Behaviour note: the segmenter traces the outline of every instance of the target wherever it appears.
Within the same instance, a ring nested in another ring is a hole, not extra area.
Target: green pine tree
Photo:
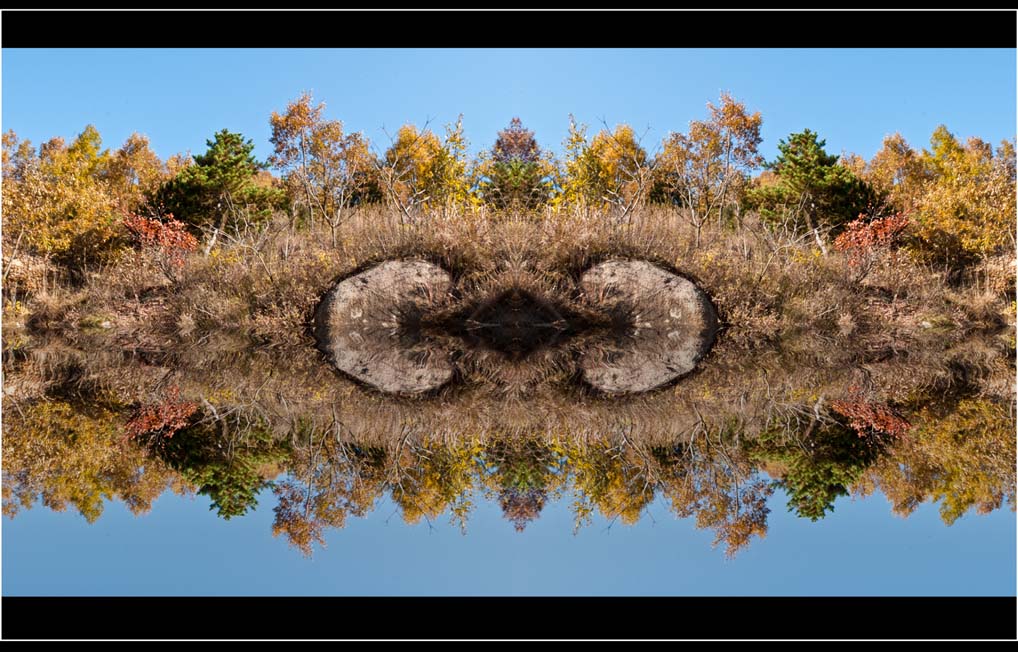
[[[873,189],[840,163],[838,155],[828,155],[824,148],[826,141],[818,138],[816,133],[807,129],[802,132],[791,134],[788,139],[779,141],[779,156],[764,166],[776,175],[776,184],[756,187],[748,194],[748,202],[768,221],[779,223],[791,216],[797,226],[811,230],[817,228],[837,231],[846,224],[872,209],[877,203],[879,198]]]
[[[179,472],[184,480],[197,488],[197,492],[211,499],[210,509],[216,509],[219,516],[227,520],[244,514],[256,506],[259,492],[273,484],[258,473],[262,467],[283,464],[289,453],[288,445],[274,437],[270,428],[265,423],[247,424],[221,422],[207,423],[200,422],[177,432],[157,449],[158,455],[172,468]]]
[[[282,199],[282,191],[257,184],[257,174],[267,166],[253,156],[253,141],[245,141],[242,135],[224,129],[214,135],[214,140],[207,140],[208,149],[205,154],[194,157],[193,163],[160,187],[153,198],[155,203],[165,213],[171,213],[176,218],[195,227],[215,226],[222,230],[242,216],[257,221],[266,218]]]

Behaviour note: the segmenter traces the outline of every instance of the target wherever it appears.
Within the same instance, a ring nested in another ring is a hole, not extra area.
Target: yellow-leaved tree
[[[37,155],[28,143],[19,143],[12,131],[4,137],[5,158],[3,204],[5,239],[14,239],[33,253],[54,258],[73,265],[82,265],[99,259],[110,252],[118,232],[118,216],[114,198],[104,178],[110,158],[109,151],[101,149],[101,139],[97,130],[90,124],[69,146],[59,137],[42,144]]]
[[[951,407],[925,407],[916,414],[913,430],[894,444],[892,454],[883,458],[869,470],[856,488],[863,495],[878,488],[891,502],[896,513],[905,516],[927,501],[938,501],[941,517],[949,525],[970,510],[985,514],[1001,507],[1005,502],[1015,509],[1016,466],[1013,405],[1004,405],[986,398],[962,398]]]
[[[1015,245],[1015,145],[1013,141],[1003,141],[995,152],[991,145],[977,138],[971,138],[962,143],[943,124],[933,132],[929,148],[917,153],[898,133],[885,138],[882,148],[866,166],[863,176],[875,188],[885,194],[894,210],[907,212],[914,221],[910,251],[920,259],[957,266],[1012,250]]]
[[[762,119],[759,112],[750,114],[742,104],[725,92],[719,105],[707,103],[710,119],[691,122],[688,133],[672,133],[665,140],[656,167],[656,194],[668,203],[681,206],[687,218],[695,228],[697,245],[702,227],[710,215],[716,215],[720,224],[728,207],[738,206],[748,182],[748,174],[764,162],[758,151]]]
[[[275,149],[269,162],[283,172],[290,205],[302,209],[312,227],[317,214],[330,225],[333,245],[337,246],[337,230],[351,207],[370,201],[378,195],[375,161],[367,140],[361,133],[346,133],[340,120],[327,120],[323,117],[324,103],[313,105],[311,93],[305,93],[288,105],[284,114],[273,112],[270,119],[272,134],[270,141]]]
[[[614,130],[602,129],[588,144],[585,125],[579,125],[571,114],[569,131],[564,144],[566,156],[558,183],[559,191],[552,203],[557,206],[569,205],[604,208],[610,208],[616,219],[624,221],[645,198],[650,185],[654,166],[633,129],[627,124],[617,125]]]
[[[168,176],[166,167],[150,148],[148,138],[139,134],[132,134],[121,148],[114,152],[103,149],[101,137],[93,125],[88,125],[69,146],[60,137],[49,140],[36,151],[28,141],[20,141],[12,130],[3,135],[3,210],[4,244],[12,249],[50,258],[76,269],[114,257],[124,246],[121,224],[124,214],[137,210],[145,203],[147,194],[159,186]]]
[[[124,435],[124,422],[118,404],[99,399],[86,405],[76,405],[60,400],[43,400],[5,414],[3,429],[3,512],[11,517],[22,508],[29,508],[38,500],[48,508],[60,511],[71,505],[89,522],[94,522],[101,514],[106,500],[121,499],[134,514],[147,512],[155,498],[168,488],[183,492],[185,488],[166,465],[148,456],[143,448],[129,441]]]
[[[122,147],[110,155],[105,175],[115,202],[122,212],[136,211],[159,186],[171,176],[168,167],[151,149],[149,139],[142,134],[134,133],[127,140]]]
[[[931,179],[916,209],[917,236],[921,244],[919,250],[925,257],[953,262],[986,257],[1015,246],[1015,148],[1013,143],[1004,141],[995,154],[991,145],[977,138],[971,138],[963,145],[945,127],[940,126],[931,137],[931,149],[923,152],[923,163]]]
[[[399,210],[404,221],[411,222],[418,220],[425,209],[442,209],[473,204],[477,202],[471,191],[473,185],[469,170],[461,115],[453,125],[447,125],[444,142],[426,126],[421,129],[409,124],[400,128],[380,163],[380,183],[387,197]]]
[[[475,440],[446,444],[425,441],[418,444],[404,446],[392,465],[389,484],[391,500],[401,509],[404,521],[409,524],[418,523],[422,517],[429,521],[449,510],[452,521],[465,530],[466,520],[473,506],[472,497],[477,467],[475,459],[481,452],[481,447]]]

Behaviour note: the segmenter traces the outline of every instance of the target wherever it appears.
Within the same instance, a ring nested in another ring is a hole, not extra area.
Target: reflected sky
[[[634,527],[600,518],[573,535],[573,516],[565,501],[549,503],[540,517],[519,534],[503,517],[497,501],[479,501],[464,534],[444,518],[408,527],[387,497],[365,518],[351,518],[344,529],[326,531],[326,546],[307,559],[271,532],[273,495],[265,490],[255,511],[228,521],[217,518],[206,497],[160,496],[149,514],[136,518],[121,504],[109,504],[100,520],[90,525],[74,512],[60,513],[37,507],[3,522],[3,595],[776,595],[1015,595],[1015,514],[1006,508],[987,515],[968,514],[945,528],[934,504],[924,504],[908,518],[895,517],[883,496],[837,500],[834,513],[815,524],[785,511],[786,496],[779,490],[772,496],[769,533],[732,559],[711,546],[712,532],[695,529],[690,519],[676,519],[659,499]]]

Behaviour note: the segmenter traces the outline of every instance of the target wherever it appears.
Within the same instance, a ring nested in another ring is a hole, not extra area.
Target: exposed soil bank
[[[452,378],[454,371],[449,352],[420,338],[402,322],[410,312],[424,313],[451,290],[450,274],[429,262],[392,260],[340,281],[323,299],[316,314],[316,333],[319,345],[338,369],[362,382],[388,393],[416,394],[440,387]],[[711,346],[717,329],[717,315],[707,295],[692,282],[646,261],[618,261],[603,262],[589,269],[580,279],[581,298],[589,306],[607,311],[621,307],[630,317],[631,328],[607,345],[593,346],[581,354],[579,367],[586,382],[598,390],[618,395],[653,390],[693,370]],[[471,336],[461,341],[461,346],[492,346],[515,360],[552,341],[550,327],[569,328],[556,310],[526,293],[507,299],[500,294],[465,322]]]
[[[389,393],[409,394],[425,392],[445,384],[452,377],[453,367],[447,357],[419,342],[408,342],[401,336],[399,311],[411,304],[426,305],[449,291],[452,279],[446,271],[433,264],[420,261],[386,261],[359,274],[346,278],[329,291],[318,306],[315,317],[315,333],[319,346],[337,368],[360,381]]]
[[[612,349],[601,348],[587,352],[579,361],[585,380],[594,387],[607,393],[633,393],[647,391],[661,386],[693,370],[713,344],[718,324],[716,311],[706,294],[691,281],[645,261],[609,261],[593,266],[579,280],[588,302],[599,304],[625,302],[633,310],[633,330],[627,341]]]

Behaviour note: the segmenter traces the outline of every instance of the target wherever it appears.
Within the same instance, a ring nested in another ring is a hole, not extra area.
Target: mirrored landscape
[[[202,496],[218,518],[231,522],[271,510],[271,526],[256,536],[285,541],[296,558],[330,555],[325,545],[355,520],[399,518],[408,525],[452,523],[468,538],[477,509],[497,508],[508,536],[524,540],[546,513],[568,511],[555,527],[578,533],[596,522],[619,528],[653,528],[650,505],[707,533],[716,555],[733,561],[767,536],[776,510],[821,529],[851,500],[883,496],[888,520],[934,505],[944,526],[1015,508],[1015,375],[1014,150],[937,132],[921,154],[892,138],[872,161],[828,156],[810,130],[789,137],[772,172],[754,178],[760,119],[726,95],[712,116],[650,157],[627,128],[601,131],[592,141],[573,123],[565,164],[544,153],[518,118],[500,133],[493,148],[471,163],[459,147],[463,123],[451,124],[445,138],[405,126],[382,157],[334,129],[305,95],[272,119],[275,175],[248,161],[252,144],[225,130],[209,140],[206,155],[162,162],[140,138],[111,153],[89,129],[68,145],[57,139],[37,149],[8,132],[4,139],[3,512],[15,522],[29,510],[52,510],[96,524],[114,503],[139,516],[159,512],[161,495]],[[307,155],[301,134],[320,139]]]
[[[714,252],[658,250],[662,215],[645,224],[611,227],[575,244],[557,225],[514,219],[469,226],[473,249],[459,246],[462,236],[431,243],[434,225],[380,228],[387,216],[379,212],[359,227],[391,238],[367,265],[354,258],[266,246],[268,269],[231,279],[228,253],[201,260],[202,272],[185,280],[138,287],[141,268],[77,290],[60,302],[5,321],[4,510],[10,517],[36,504],[98,520],[110,499],[144,514],[163,491],[206,495],[221,519],[242,518],[270,493],[275,501],[272,535],[286,538],[297,554],[314,555],[326,532],[369,514],[383,496],[397,505],[406,523],[451,519],[467,530],[476,502],[496,501],[513,529],[522,533],[550,502],[567,502],[579,529],[595,514],[633,526],[656,496],[664,498],[673,514],[713,533],[715,544],[731,556],[767,533],[771,494],[780,487],[793,514],[813,522],[832,517],[836,503],[850,494],[883,493],[899,515],[936,501],[945,525],[967,513],[984,513],[1014,506],[1013,329],[985,289],[974,299],[889,262],[861,283],[818,257],[805,260],[810,270],[789,278],[761,254],[727,251],[720,264],[702,262]],[[712,289],[721,319],[706,325],[693,292],[672,301],[662,283],[676,279]],[[607,265],[651,274],[645,297],[632,290],[636,277],[584,290],[582,280]],[[390,284],[375,288],[378,271],[408,270],[406,292]],[[347,302],[320,300],[353,283],[367,290]],[[646,260],[682,262],[693,282]],[[336,311],[331,327],[312,325],[323,306]],[[686,347],[685,366],[668,356]],[[293,275],[274,286],[267,275]],[[304,310],[289,310],[304,291]],[[616,263],[590,263],[607,253]]]

